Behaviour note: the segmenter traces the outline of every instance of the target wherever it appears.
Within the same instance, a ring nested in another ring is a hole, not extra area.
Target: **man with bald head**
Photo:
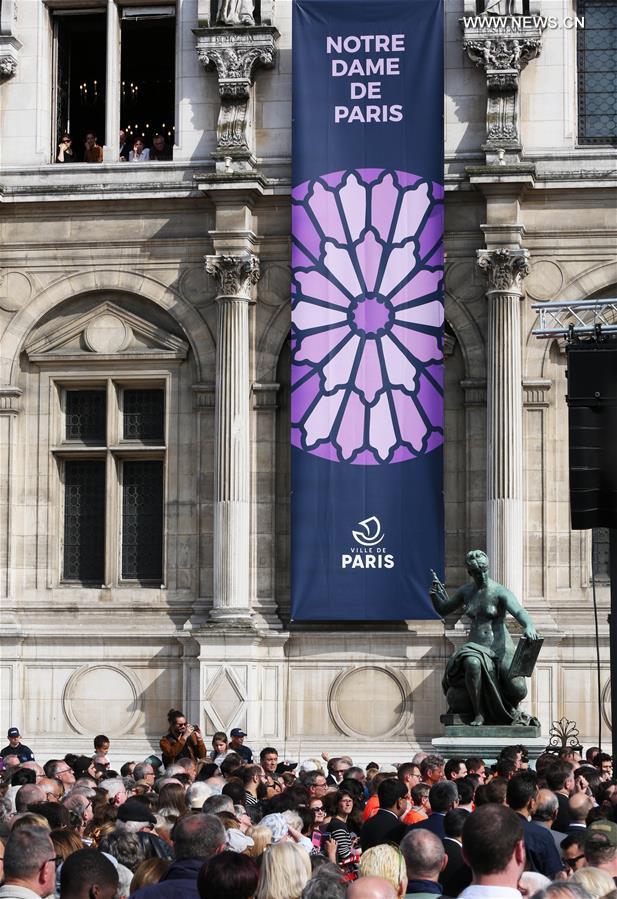
[[[442,890],[438,880],[447,863],[447,856],[442,841],[430,831],[421,829],[411,829],[403,839],[400,846],[406,864],[408,881],[407,894],[413,896],[417,899],[433,899],[442,895]]]
[[[568,834],[575,833],[575,834],[584,833],[586,829],[586,822],[588,814],[594,806],[594,801],[583,792],[576,792],[568,799],[568,809],[570,820],[568,827]]]
[[[15,807],[17,814],[28,810],[29,806],[45,801],[46,798],[44,790],[34,784],[24,784],[17,792],[15,796]]]
[[[396,890],[390,882],[382,878],[376,877],[362,877],[349,885],[347,892],[347,899],[398,899]]]

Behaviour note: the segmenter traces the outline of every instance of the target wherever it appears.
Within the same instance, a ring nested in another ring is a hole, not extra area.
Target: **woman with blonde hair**
[[[254,899],[301,899],[302,892],[311,875],[311,866],[309,856],[305,849],[292,842],[280,842],[270,847],[264,852],[261,863],[258,885]]]
[[[79,836],[75,831],[69,830],[55,830],[50,832],[50,837],[52,841],[56,855],[64,861],[74,852],[84,848],[84,844]]]
[[[378,877],[387,880],[397,892],[397,897],[405,897],[408,881],[405,860],[401,851],[397,846],[386,844],[379,844],[370,848],[362,854],[360,862],[360,877]]]
[[[265,825],[257,825],[247,829],[247,835],[253,839],[253,846],[247,850],[247,855],[255,859],[259,858],[262,854],[272,843],[273,837],[272,830]]]
[[[602,899],[616,887],[613,879],[607,871],[591,866],[586,866],[576,871],[571,877],[569,882],[581,884],[589,893],[592,899]]]
[[[158,883],[167,872],[171,863],[170,861],[162,858],[147,858],[139,864],[136,868],[130,884],[130,894],[134,893],[139,889],[143,887]]]

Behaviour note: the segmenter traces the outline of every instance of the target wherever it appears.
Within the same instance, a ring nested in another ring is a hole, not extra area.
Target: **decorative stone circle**
[[[103,313],[91,321],[87,326],[84,332],[84,339],[88,349],[94,352],[104,354],[116,353],[125,349],[129,343],[132,335],[130,327],[115,315],[108,313]]]
[[[141,713],[141,698],[143,690],[134,673],[120,665],[112,664],[100,664],[78,668],[70,677],[65,686],[62,701],[64,713],[72,728],[79,734],[88,734],[103,732],[116,737],[131,732]],[[100,689],[104,683],[104,690]]]
[[[408,718],[407,707],[407,697],[410,692],[409,686],[402,675],[389,668],[368,665],[344,671],[335,680],[331,688],[328,699],[328,705],[331,718],[340,731],[348,736],[363,739],[388,739],[403,728]]]

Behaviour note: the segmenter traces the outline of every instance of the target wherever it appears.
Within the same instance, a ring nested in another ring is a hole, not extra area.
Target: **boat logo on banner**
[[[354,539],[363,546],[374,546],[382,541],[384,535],[381,530],[381,524],[378,518],[373,516],[357,523],[362,529],[362,531],[352,531]]]

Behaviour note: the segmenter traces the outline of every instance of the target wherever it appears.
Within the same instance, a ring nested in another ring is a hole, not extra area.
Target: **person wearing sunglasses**
[[[585,831],[583,831],[582,836],[578,834],[572,834],[565,837],[561,844],[560,849],[564,868],[567,873],[571,874],[586,864],[583,846]]]

